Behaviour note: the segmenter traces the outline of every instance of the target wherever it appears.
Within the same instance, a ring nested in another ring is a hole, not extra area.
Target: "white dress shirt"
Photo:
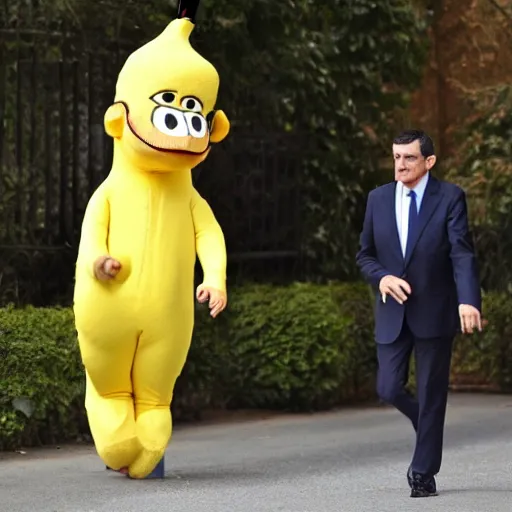
[[[405,255],[408,233],[409,211],[411,198],[408,195],[411,189],[407,187],[401,182],[397,182],[395,200],[396,218],[398,231],[402,252],[405,258]],[[429,177],[429,173],[426,173],[413,189],[416,194],[416,202],[418,213],[420,210],[422,201]]]

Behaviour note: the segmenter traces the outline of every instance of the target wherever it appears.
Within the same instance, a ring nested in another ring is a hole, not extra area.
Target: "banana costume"
[[[74,309],[80,349],[86,373],[86,411],[97,452],[107,466],[136,478],[146,478],[162,460],[172,432],[170,405],[175,383],[185,363],[191,340],[194,320],[194,268],[197,254],[203,269],[205,279],[197,291],[199,301],[210,300],[210,307],[219,312],[226,306],[226,252],[223,234],[208,204],[193,187],[191,170],[207,157],[211,144],[222,141],[229,132],[229,122],[223,111],[214,111],[219,85],[217,70],[191,47],[189,38],[195,24],[188,18],[177,18],[157,37],[130,55],[118,77],[115,102],[105,113],[105,130],[114,139],[114,156],[111,172],[90,198],[84,217],[76,267]]]

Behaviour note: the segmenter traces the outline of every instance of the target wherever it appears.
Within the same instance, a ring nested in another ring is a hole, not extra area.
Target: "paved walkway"
[[[392,409],[382,407],[339,411],[306,416],[276,416],[265,419],[177,428],[167,456],[167,478],[159,481],[133,481],[106,471],[90,446],[57,450],[45,450],[0,458],[0,512],[395,512],[399,511],[466,512],[512,512],[512,397],[492,396],[452,395],[449,404],[443,467],[437,481],[441,496],[417,500],[409,498],[405,475],[413,447],[412,429],[405,419]]]

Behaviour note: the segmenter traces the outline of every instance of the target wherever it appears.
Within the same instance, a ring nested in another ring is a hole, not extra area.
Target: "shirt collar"
[[[417,198],[420,199],[423,197],[426,187],[427,186],[430,174],[428,171],[420,180],[416,186],[413,189],[416,193]],[[407,194],[411,189],[404,185],[403,183],[399,182],[399,183],[402,187],[402,189],[403,193]]]

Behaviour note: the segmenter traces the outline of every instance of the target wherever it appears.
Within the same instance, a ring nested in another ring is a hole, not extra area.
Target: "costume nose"
[[[185,112],[184,115],[187,122],[188,127],[190,135],[197,138],[202,138],[206,135],[208,128],[207,122],[205,118],[197,113],[191,112]]]
[[[208,128],[205,118],[199,114],[194,112],[185,112],[169,107],[165,107],[161,106],[156,109],[153,115],[153,123],[156,128],[166,135],[170,136],[181,137],[191,136],[200,139],[206,136]]]
[[[178,121],[174,113],[167,113],[165,117],[165,124],[169,130],[174,130],[178,125]]]
[[[182,111],[169,107],[160,106],[155,109],[152,120],[154,126],[165,135],[177,137],[184,137],[190,134],[185,117]]]

